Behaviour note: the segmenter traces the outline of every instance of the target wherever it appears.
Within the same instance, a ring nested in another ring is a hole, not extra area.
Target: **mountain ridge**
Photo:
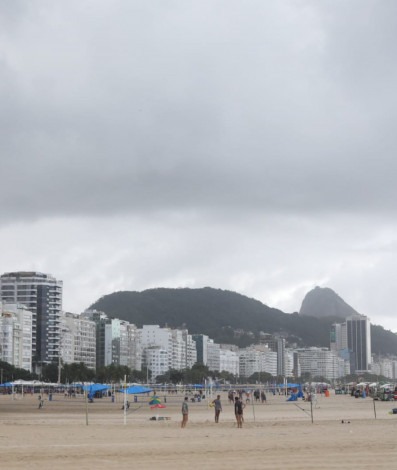
[[[331,324],[342,320],[339,316],[329,316],[321,318],[295,313],[286,313],[268,306],[257,300],[232,291],[204,287],[199,289],[183,288],[157,288],[140,291],[120,291],[103,296],[89,307],[106,313],[111,317],[129,321],[140,327],[144,324],[157,324],[174,328],[187,328],[191,334],[206,334],[219,343],[230,343],[243,347],[260,341],[262,333],[283,335],[289,344],[301,347],[307,346],[329,347],[329,337]],[[372,339],[374,352],[381,354],[397,354],[397,335],[379,326],[372,325]]]

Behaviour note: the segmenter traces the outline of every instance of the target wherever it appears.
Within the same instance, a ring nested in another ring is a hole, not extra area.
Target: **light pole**
[[[57,381],[59,386],[61,383],[61,372],[62,366],[61,355],[61,351],[59,351],[58,362],[58,379]]]

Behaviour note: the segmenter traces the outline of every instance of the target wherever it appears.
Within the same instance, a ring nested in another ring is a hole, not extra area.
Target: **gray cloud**
[[[159,285],[211,285],[233,288],[289,310],[297,310],[305,291],[317,284],[330,284],[355,307],[371,315],[377,304],[364,293],[374,282],[384,298],[382,311],[392,316],[391,260],[395,257],[394,219],[397,201],[395,148],[397,60],[395,51],[397,7],[394,1],[297,1],[265,3],[261,1],[150,1],[43,1],[31,2],[3,2],[0,7],[0,145],[1,200],[0,241],[21,240],[18,249],[0,257],[4,270],[31,263],[31,268],[46,270],[73,283],[76,300],[72,308],[84,308],[84,295],[92,301],[107,288],[143,288]],[[50,235],[45,250],[39,242],[47,237],[44,226]],[[76,270],[83,274],[75,281],[71,273]],[[132,236],[118,238],[123,229]]]

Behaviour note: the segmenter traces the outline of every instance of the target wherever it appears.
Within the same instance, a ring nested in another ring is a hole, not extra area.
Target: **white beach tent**
[[[389,389],[393,388],[393,385],[389,384],[382,384],[380,387],[380,388],[385,389]]]

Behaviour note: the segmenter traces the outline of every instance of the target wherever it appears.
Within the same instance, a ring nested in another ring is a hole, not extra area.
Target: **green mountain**
[[[271,308],[256,300],[234,292],[206,287],[199,289],[177,289],[159,288],[146,290],[141,292],[129,291],[116,292],[102,297],[88,308],[106,312],[110,317],[124,319],[140,327],[144,324],[155,324],[177,328],[187,328],[191,334],[200,333],[208,335],[217,342],[236,344],[242,347],[258,342],[261,335],[267,333],[272,334],[277,333],[283,335],[290,345],[329,347],[329,336],[331,324],[342,320],[336,316],[317,318],[296,313],[288,314],[276,309]],[[397,335],[378,326],[372,328],[372,338],[374,354],[397,354]]]

